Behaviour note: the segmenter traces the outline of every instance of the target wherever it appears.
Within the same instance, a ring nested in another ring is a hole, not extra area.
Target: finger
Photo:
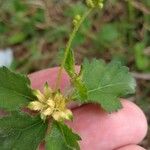
[[[70,123],[70,126],[81,135],[82,139],[81,145],[81,149],[92,150],[90,149],[100,150],[98,149],[108,150],[135,143],[135,144],[141,141],[145,135],[147,130],[147,123],[144,115],[140,109],[134,104],[130,102],[125,101],[125,103],[123,100],[123,105],[124,107],[120,112],[109,115],[108,114],[103,112],[98,106],[92,105],[86,105],[74,110],[74,115],[75,115],[73,123]],[[42,89],[43,86],[46,81],[53,87],[54,87],[56,78],[56,75],[59,69],[55,68],[54,69],[50,69],[41,71],[33,74],[29,76],[33,87],[36,88]],[[62,92],[66,86],[69,86],[69,81],[67,76],[65,72],[64,71],[62,78],[61,86]]]
[[[116,113],[110,114],[105,113],[107,112],[102,111],[98,105],[90,105],[92,104],[85,105],[80,108],[76,108],[73,112],[74,116],[74,118],[73,122],[68,123],[74,130],[76,132],[81,136],[82,140],[80,143],[81,145],[81,149],[84,150],[100,150],[98,149],[107,150],[112,150],[122,146],[132,144],[136,144],[140,142],[145,137],[147,130],[147,122],[145,117],[143,113],[136,105],[131,102],[122,100],[122,105],[123,103],[123,109]]]
[[[55,86],[58,72],[58,68],[56,66],[55,68],[47,69],[37,72],[30,74],[29,77],[31,81],[32,86],[33,88],[37,88],[41,90],[42,90],[45,83],[45,82],[49,82],[48,83],[53,89]],[[61,80],[62,81],[60,85],[61,90],[63,91],[68,87],[70,86],[69,79],[67,74],[63,69],[63,74]]]
[[[147,150],[142,147],[137,145],[127,145],[129,146],[125,146],[121,148],[115,150]]]

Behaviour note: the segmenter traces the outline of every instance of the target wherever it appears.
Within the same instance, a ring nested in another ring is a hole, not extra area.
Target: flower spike
[[[86,0],[86,3],[88,7],[93,8],[103,8],[103,0]]]

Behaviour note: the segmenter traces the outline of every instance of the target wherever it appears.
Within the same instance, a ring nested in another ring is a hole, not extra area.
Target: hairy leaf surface
[[[28,115],[17,112],[12,112],[11,114],[0,119],[0,149],[3,150],[36,150],[39,144],[44,138],[47,127],[47,126],[38,116],[34,117],[32,117]]]
[[[136,84],[134,79],[130,73],[129,72],[127,67],[123,66],[118,62],[112,61],[114,62],[109,63],[108,65],[104,63],[104,61],[94,59],[91,63],[87,60],[84,61],[83,68],[83,81],[85,84],[88,90],[88,99],[81,102],[85,103],[88,102],[99,103],[106,111],[111,112],[116,111],[120,108],[122,107],[120,102],[119,98],[128,94],[131,94],[135,92],[135,88]]]
[[[71,129],[66,125],[62,123],[59,123],[55,121],[52,125],[50,134],[46,137],[46,150],[78,150],[80,149],[78,143],[78,142],[80,139],[80,138],[77,134],[73,133]]]
[[[0,108],[3,108],[9,110],[13,110],[17,109],[22,106],[25,106],[29,101],[34,100],[34,95],[33,97],[32,91],[30,87],[30,83],[29,79],[25,76],[12,72],[8,69],[6,67],[2,67],[1,69],[0,67]]]
[[[80,77],[76,77],[72,82],[73,86],[74,86],[75,92],[74,91],[75,95],[73,96],[78,97],[80,97],[80,99],[84,99],[82,100],[87,99],[87,89],[85,85]]]
[[[71,77],[73,77],[75,73],[75,67],[74,69],[75,65],[73,51],[71,50],[69,50],[69,52],[67,56],[66,55],[66,59],[64,67],[66,71],[69,75]]]

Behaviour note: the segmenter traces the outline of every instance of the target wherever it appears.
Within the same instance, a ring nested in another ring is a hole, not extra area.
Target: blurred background
[[[0,66],[4,65],[16,71],[27,74],[39,70],[59,65],[61,59],[63,54],[63,49],[68,39],[68,36],[72,29],[72,19],[75,14],[81,14],[86,11],[86,8],[83,0],[0,0]],[[147,116],[148,121],[150,125],[150,0],[106,0],[104,9],[100,12],[99,10],[95,11],[83,24],[73,43],[73,49],[75,50],[76,64],[81,64],[84,58],[92,59],[93,57],[98,58],[102,58],[109,62],[112,58],[120,61],[124,64],[128,66],[136,79],[138,85],[136,94],[130,98],[133,101],[141,107]],[[147,136],[141,145],[150,150],[150,130]]]

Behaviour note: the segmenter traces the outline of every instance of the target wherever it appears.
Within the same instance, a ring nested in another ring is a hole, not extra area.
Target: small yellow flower
[[[52,89],[47,85],[49,84],[45,84],[44,89],[43,95],[39,90],[34,90],[34,94],[37,98],[37,100],[30,102],[28,106],[29,109],[37,111],[40,111],[41,119],[45,120],[46,118],[51,116],[52,118],[53,116],[54,120],[59,121],[67,120],[71,120],[73,115],[72,114],[71,110],[67,109],[67,105],[68,99],[61,94],[60,92],[54,93],[53,93]]]

